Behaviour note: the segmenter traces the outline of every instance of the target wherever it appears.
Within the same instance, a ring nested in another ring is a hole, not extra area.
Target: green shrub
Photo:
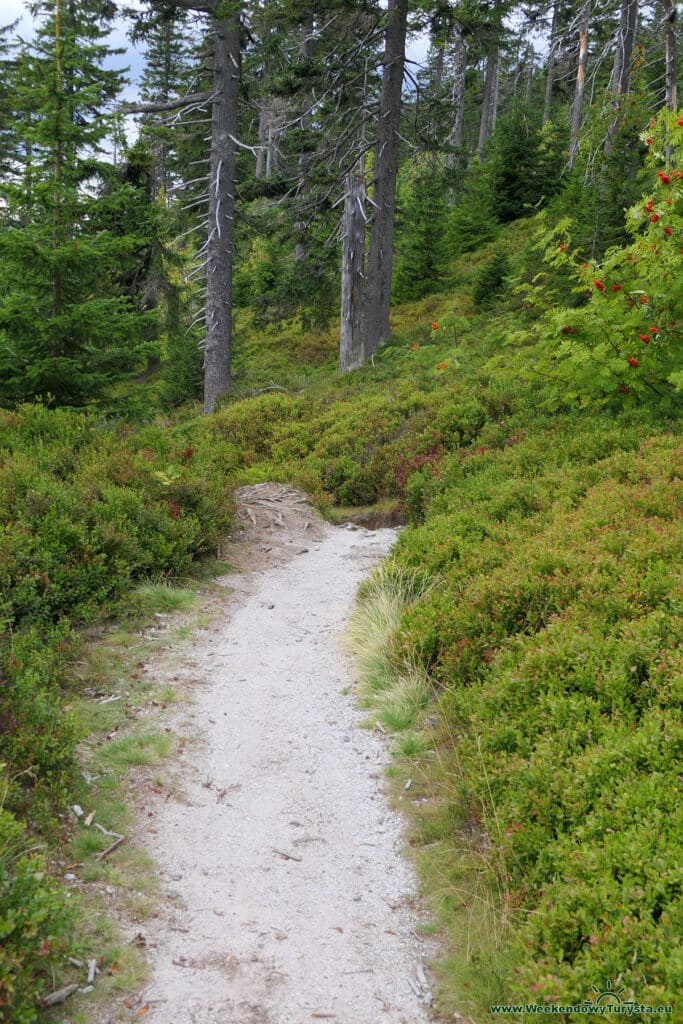
[[[670,1002],[677,990],[681,958],[680,906],[683,893],[680,839],[683,821],[677,796],[683,741],[683,659],[680,651],[679,556],[683,540],[681,489],[675,437],[651,438],[636,452],[618,452],[599,459],[614,447],[631,448],[635,433],[587,422],[567,436],[565,424],[554,427],[558,445],[549,445],[547,431],[501,447],[446,464],[424,526],[402,535],[399,562],[441,572],[441,584],[407,610],[396,636],[397,657],[418,657],[440,689],[439,708],[448,735],[457,736],[456,775],[464,807],[494,844],[497,868],[512,904],[525,911],[518,927],[517,967],[504,997],[511,1001],[575,1001],[602,979],[618,978],[631,998],[653,1004]]]
[[[58,885],[51,880],[43,856],[28,853],[24,827],[0,804],[0,1021],[6,1024],[31,1024],[38,1020],[38,1002],[41,995],[52,990],[52,971],[61,965],[67,945],[67,939],[72,921],[72,909]]]
[[[193,558],[213,549],[230,523],[229,472],[234,466],[234,449],[199,430],[176,433],[156,425],[140,429],[111,425],[80,413],[29,406],[0,414],[0,651],[0,669],[5,683],[0,690],[0,757],[7,763],[11,777],[18,780],[11,792],[12,803],[35,815],[47,810],[50,798],[61,800],[69,784],[77,727],[60,709],[68,660],[74,644],[73,627],[94,621],[111,612],[135,581],[157,576],[184,575]]]
[[[680,270],[680,245],[683,226],[683,172],[665,156],[669,149],[678,153],[683,142],[683,118],[665,109],[647,132],[650,173],[655,184],[627,213],[627,227],[633,242],[609,249],[599,263],[577,250],[571,239],[572,221],[566,218],[543,237],[548,266],[564,269],[574,282],[578,300],[574,308],[556,307],[549,311],[542,322],[543,351],[534,372],[548,373],[547,400],[554,408],[579,401],[602,407],[627,408],[640,404],[670,412],[681,407],[683,380],[680,322],[683,315],[683,288]]]
[[[73,787],[75,771],[73,752],[79,734],[77,724],[72,713],[62,709],[62,691],[69,662],[75,648],[75,638],[66,623],[62,623],[46,631],[35,627],[14,633],[0,650],[0,678],[3,684],[0,690],[0,754],[12,772],[13,780],[5,799],[9,807],[31,815],[36,825],[47,823],[52,805],[56,800],[63,805]]]
[[[493,255],[478,274],[475,280],[472,296],[476,306],[493,306],[503,291],[506,276],[510,273],[510,264],[506,252],[499,251]]]

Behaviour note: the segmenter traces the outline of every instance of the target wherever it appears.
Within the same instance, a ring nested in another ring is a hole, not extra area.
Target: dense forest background
[[[122,12],[113,4],[56,0],[30,5],[32,34],[23,40],[9,27],[3,31],[1,114],[3,184],[0,229],[0,401],[9,406],[24,401],[132,412],[136,392],[117,386],[164,365],[160,404],[167,407],[204,394],[207,412],[230,390],[233,320],[269,329],[288,320],[321,327],[343,307],[340,358],[343,371],[360,365],[389,334],[389,302],[417,299],[445,282],[450,259],[494,237],[498,226],[546,209],[551,222],[577,213],[573,242],[593,261],[628,239],[624,211],[643,189],[647,144],[642,130],[660,109],[677,109],[678,41],[674,0],[657,3],[407,3],[336,2],[308,7],[288,2],[245,5],[183,0]],[[125,55],[106,44],[113,22],[126,16],[131,42],[145,56],[137,102],[123,101]],[[423,65],[406,60],[406,37],[429,45]]]
[[[7,25],[0,38],[0,1021],[24,1024],[51,1017],[43,1000],[64,982],[81,983],[72,962],[100,959],[103,1000],[139,985],[128,950],[98,946],[104,884],[135,899],[136,867],[93,860],[109,843],[67,810],[80,800],[108,830],[122,829],[125,765],[169,749],[169,736],[140,738],[132,709],[160,702],[126,649],[126,632],[186,598],[190,573],[215,569],[236,486],[267,480],[295,482],[332,518],[406,523],[391,559],[360,595],[356,625],[363,697],[395,743],[396,774],[414,780],[411,841],[442,942],[436,1009],[480,1022],[534,1017],[489,1012],[497,1002],[574,1003],[610,986],[634,1003],[676,1008],[683,986],[681,551],[680,414],[683,397],[683,112],[678,102],[680,43],[675,2],[439,2],[167,0],[125,10],[106,0],[34,0],[21,30]],[[108,39],[123,23],[145,64],[135,94]],[[102,631],[114,620],[125,633],[104,641],[116,671],[102,672]],[[89,995],[78,994],[69,1006],[87,1019]],[[412,63],[417,39],[427,57]]]

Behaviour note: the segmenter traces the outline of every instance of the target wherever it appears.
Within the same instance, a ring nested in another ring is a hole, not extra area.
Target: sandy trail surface
[[[146,1021],[173,1024],[303,1024],[320,1019],[346,1024],[421,1024],[429,1019],[428,941],[420,937],[415,878],[402,853],[402,818],[387,806],[382,770],[388,759],[385,738],[358,725],[363,717],[349,691],[354,672],[339,643],[358,584],[394,543],[396,531],[330,527],[316,518],[300,494],[276,484],[239,491],[239,513],[245,538],[227,557],[241,563],[241,572],[224,577],[223,583],[234,590],[217,619],[190,645],[175,675],[190,686],[192,700],[165,723],[187,739],[176,800],[154,795],[138,839],[155,858],[163,885],[157,916],[144,925],[151,977],[142,995]]]

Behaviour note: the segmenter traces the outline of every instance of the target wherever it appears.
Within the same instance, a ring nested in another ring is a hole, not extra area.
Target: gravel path
[[[181,800],[153,799],[153,829],[140,837],[159,865],[163,894],[157,917],[144,926],[152,977],[143,994],[146,1020],[166,1024],[298,1024],[323,1019],[345,1024],[421,1024],[428,1020],[429,985],[423,963],[433,950],[415,931],[420,922],[414,906],[415,879],[401,852],[402,818],[386,806],[382,769],[388,758],[383,738],[359,725],[362,716],[349,692],[353,672],[339,642],[358,583],[390,548],[396,532],[330,527],[315,520],[295,492],[271,486],[242,491],[242,519],[256,535],[242,563],[261,559],[260,568],[224,578],[234,592],[220,618],[194,642],[179,676],[193,679],[192,702],[177,713],[170,727],[191,738],[184,751]]]

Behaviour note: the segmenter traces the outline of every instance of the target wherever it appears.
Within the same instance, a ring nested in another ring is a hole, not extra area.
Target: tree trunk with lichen
[[[676,111],[678,102],[677,91],[677,6],[675,0],[665,0],[664,5],[665,38],[664,43],[665,67],[665,104],[667,109],[672,112]],[[670,144],[667,148],[667,160],[671,163],[674,157],[674,147]]]
[[[544,104],[542,119],[542,125],[547,124],[551,117],[553,94],[557,64],[558,33],[559,21],[558,0],[554,1],[552,11],[552,18],[550,32],[550,47],[548,56]]]
[[[579,152],[581,127],[583,118],[583,110],[588,52],[589,28],[591,9],[591,0],[585,0],[580,13],[579,28],[579,49],[575,90],[571,113],[571,127],[568,164],[571,169],[573,167]]]
[[[491,117],[494,98],[498,60],[498,48],[496,47],[487,54],[481,105],[480,124],[477,151],[478,158],[483,161],[491,126]]]
[[[393,256],[393,245],[402,89],[405,58],[405,45],[407,26],[408,0],[389,0],[388,6],[382,83],[377,134],[373,204],[362,332],[365,357],[371,356],[390,333],[389,317]]]
[[[344,373],[360,367],[364,360],[362,329],[362,315],[365,283],[364,264],[365,260],[366,196],[365,178],[362,173],[356,172],[347,175],[343,223],[341,301],[340,356],[340,372]]]
[[[240,16],[236,12],[232,17],[215,21],[214,88],[212,102],[212,121],[209,184],[208,233],[206,249],[206,328],[204,352],[204,413],[212,413],[219,398],[229,392],[232,343],[232,288],[237,122],[240,67]]]
[[[666,94],[665,101],[667,109],[672,112],[677,109],[677,8],[675,0],[664,0],[665,46],[665,90]]]
[[[620,23],[617,38],[617,45],[611,80],[611,90],[613,97],[612,106],[614,115],[609,125],[604,145],[604,152],[607,157],[615,150],[614,140],[621,120],[620,113],[622,97],[629,93],[633,64],[633,60],[638,20],[638,0],[622,0],[620,14]]]
[[[463,141],[467,62],[467,44],[462,33],[458,31],[455,41],[453,60],[453,78],[451,96],[451,107],[453,119],[452,128],[449,138],[449,143],[453,150],[449,155],[448,160],[449,166],[454,166],[458,157],[458,151],[462,149]]]

